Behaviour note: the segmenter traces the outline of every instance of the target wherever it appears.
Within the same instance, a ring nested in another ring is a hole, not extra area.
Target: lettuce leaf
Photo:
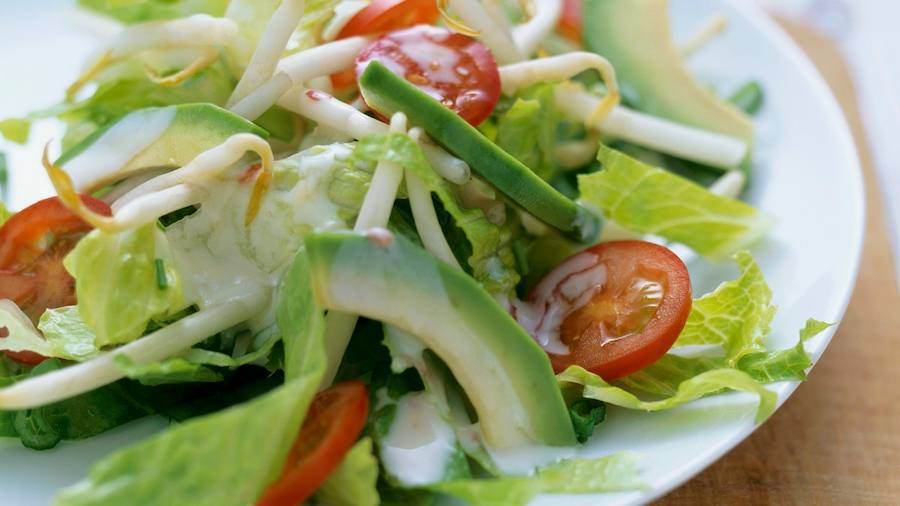
[[[450,481],[428,486],[429,490],[453,496],[463,500],[472,506],[524,506],[537,495],[543,493],[595,493],[641,489],[646,485],[639,480],[636,457],[628,453],[620,453],[596,459],[575,459],[565,460],[539,470],[534,476],[524,477],[507,477],[495,479],[477,479]]]
[[[744,354],[763,349],[762,339],[769,334],[771,322],[777,309],[771,302],[771,291],[760,268],[748,252],[739,252],[733,257],[742,272],[737,279],[725,282],[713,291],[693,301],[690,315],[674,346],[678,347],[686,345],[718,345],[722,347],[731,366]]]
[[[155,362],[147,364],[137,364],[126,356],[121,354],[114,357],[115,365],[126,374],[128,378],[137,380],[142,384],[149,386],[178,383],[202,383],[223,381],[224,377],[218,372],[208,367],[192,363],[182,358],[178,357],[159,362]]]
[[[740,201],[716,195],[698,185],[664,170],[643,163],[602,145],[597,156],[602,168],[599,172],[577,177],[582,201],[601,209],[606,217],[626,228],[642,233],[654,234],[687,245],[702,255],[716,259],[722,258],[743,248],[761,238],[771,226],[772,220],[752,207]]]
[[[11,119],[0,120],[0,135],[10,141],[19,144],[25,144],[28,139],[30,130],[31,122],[26,119],[16,118],[9,118]]]
[[[371,438],[365,437],[356,443],[346,455],[338,468],[330,475],[326,481],[316,493],[316,503],[329,506],[378,506],[380,502],[376,486],[379,471],[378,462],[373,454],[373,444]]]
[[[77,0],[80,6],[99,14],[115,19],[126,24],[131,24],[155,20],[174,19],[202,13],[208,14],[212,16],[223,16],[229,0]]]
[[[14,215],[14,213],[8,210],[5,205],[1,200],[0,203],[0,226],[2,226],[8,219]]]
[[[176,271],[173,255],[165,235],[155,224],[151,223],[135,229],[112,233],[96,230],[81,239],[64,261],[64,266],[76,280],[76,291],[81,317],[95,333],[95,345],[99,348],[109,345],[128,342],[142,335],[151,320],[174,314],[185,307],[180,274]]]
[[[516,100],[508,110],[500,116],[497,125],[496,144],[505,151],[513,156],[545,180],[549,180],[556,170],[554,149],[556,144],[556,131],[558,120],[556,111],[553,85],[544,83],[533,86],[518,94]]]
[[[353,157],[358,160],[376,162],[384,160],[393,162],[414,172],[440,201],[443,207],[463,233],[471,248],[471,253],[467,261],[472,270],[472,274],[490,293],[510,293],[521,278],[515,269],[516,261],[510,245],[510,235],[509,231],[490,222],[482,209],[474,208],[463,208],[452,186],[444,180],[432,169],[420,147],[408,135],[396,133],[369,135],[360,139],[354,151]]]
[[[0,340],[0,351],[31,351],[47,357],[52,357],[75,361],[81,361],[94,357],[98,351],[94,344],[94,334],[81,319],[77,307],[73,306],[46,310],[37,325],[41,332],[36,329],[28,318],[15,304],[8,300],[0,300],[0,326],[7,329],[8,336]]]
[[[305,254],[301,251],[283,278],[279,290],[277,320],[286,345],[289,378],[284,385],[243,404],[178,425],[159,435],[114,453],[95,465],[86,479],[60,493],[54,502],[59,506],[139,504],[148,505],[190,504],[195,505],[252,504],[279,474],[325,369],[325,358],[322,338],[323,314],[313,303]]]

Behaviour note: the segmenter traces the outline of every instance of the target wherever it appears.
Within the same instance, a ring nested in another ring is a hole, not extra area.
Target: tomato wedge
[[[388,33],[374,41],[361,51],[356,60],[356,76],[360,76],[370,61],[377,60],[391,70],[456,112],[471,125],[478,125],[490,115],[500,97],[500,78],[496,63],[490,50],[475,39],[440,27],[421,25],[407,29]]]
[[[93,228],[62,205],[55,196],[33,204],[7,220],[0,229],[0,299],[9,299],[16,303],[35,324],[46,309],[75,304],[75,282],[62,265],[63,260],[83,235]],[[81,196],[82,200],[89,209],[108,216],[112,212],[106,203],[88,196]],[[29,352],[6,352],[9,357],[21,362],[31,364],[39,363],[45,357]],[[0,339],[6,330],[0,327]]]
[[[570,365],[578,365],[608,380],[628,375],[652,364],[668,351],[685,325],[692,304],[690,276],[684,263],[668,248],[646,241],[615,241],[595,245],[569,258],[552,271],[534,288],[525,305],[514,311],[515,316],[548,352],[555,371],[560,372]]]
[[[374,0],[355,15],[342,29],[338,36],[340,38],[384,32],[421,24],[429,25],[434,23],[439,16],[436,0]]]
[[[582,41],[582,0],[563,0],[562,10],[558,25],[558,29],[561,34],[573,42],[580,44]]]
[[[313,494],[337,467],[356,441],[365,424],[368,411],[368,394],[363,383],[355,380],[339,384],[321,392],[313,399],[306,418],[288,456],[285,466],[279,479],[269,487],[262,498],[257,502],[257,506],[293,506],[301,503]]]

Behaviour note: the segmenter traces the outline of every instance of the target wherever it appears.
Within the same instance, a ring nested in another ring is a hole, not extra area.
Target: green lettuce
[[[151,223],[135,229],[112,233],[96,230],[81,239],[64,261],[64,266],[76,280],[76,291],[81,317],[95,333],[95,344],[99,348],[109,345],[128,342],[142,336],[151,320],[174,314],[185,307],[180,275],[177,271],[171,249],[164,233],[155,224]]]
[[[128,378],[134,379],[145,385],[152,386],[175,383],[195,383],[218,382],[224,379],[221,373],[208,367],[190,362],[180,357],[173,358],[163,361],[146,364],[137,364],[123,354],[114,356],[115,365],[126,374]]]
[[[370,135],[359,140],[353,154],[357,160],[376,162],[384,160],[393,162],[414,172],[437,197],[456,225],[462,232],[472,250],[467,260],[473,275],[491,293],[510,293],[521,278],[515,269],[516,261],[510,245],[510,235],[509,231],[490,222],[482,209],[474,208],[463,208],[452,186],[444,180],[432,169],[420,147],[408,135],[397,133]]]
[[[11,119],[0,120],[0,135],[10,141],[19,144],[23,144],[27,142],[30,130],[31,122],[26,119],[16,118],[9,118]]]
[[[558,120],[555,104],[553,84],[539,84],[529,88],[518,94],[512,106],[500,116],[497,125],[496,144],[505,151],[513,156],[542,178],[548,181],[557,169],[554,151],[556,144],[556,131]]]
[[[430,485],[429,490],[456,497],[465,501],[472,506],[524,506],[541,493],[571,493],[575,494],[608,492],[641,489],[646,486],[639,478],[636,457],[628,453],[620,453],[596,459],[575,459],[565,460],[539,470],[534,476],[522,477],[508,477],[493,479],[476,479],[451,481]]]
[[[771,226],[771,219],[743,202],[714,194],[700,186],[667,171],[643,163],[602,145],[597,156],[603,169],[598,172],[577,177],[581,200],[602,210],[605,216],[626,228],[643,233],[653,234],[687,245],[702,255],[715,259],[722,258],[743,248],[761,238]]]
[[[6,208],[4,203],[0,200],[0,226],[2,226],[9,218],[13,216],[14,213],[10,211]]]
[[[378,462],[373,454],[373,444],[371,439],[367,437],[357,442],[344,457],[342,462],[316,493],[316,503],[328,506],[378,506],[380,502],[376,486],[379,471]]]
[[[94,344],[94,334],[81,319],[77,307],[71,306],[47,310],[42,316],[36,329],[28,318],[15,304],[8,300],[0,300],[0,326],[7,329],[8,336],[0,340],[0,351],[30,351],[44,356],[76,361],[86,360],[96,355],[98,351]]]
[[[115,19],[126,24],[131,24],[156,20],[174,19],[202,13],[214,16],[222,16],[229,1],[225,0],[77,0],[80,6],[99,14]]]
[[[178,425],[159,435],[114,453],[94,466],[86,479],[63,491],[54,501],[58,506],[139,504],[148,505],[192,504],[193,505],[253,504],[280,472],[325,369],[325,357],[322,339],[323,315],[313,302],[305,253],[300,251],[282,280],[276,318],[285,343],[288,378],[284,385],[243,404]]]

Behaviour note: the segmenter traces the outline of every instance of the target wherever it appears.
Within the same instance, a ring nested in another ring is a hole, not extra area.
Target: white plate
[[[768,344],[779,349],[796,344],[797,332],[808,316],[834,322],[842,318],[856,278],[864,227],[864,198],[859,164],[847,126],[826,85],[797,47],[765,15],[743,1],[674,0],[673,11],[676,34],[687,34],[715,11],[725,13],[732,22],[726,34],[691,60],[702,78],[725,90],[752,77],[762,82],[767,100],[758,122],[757,170],[748,200],[777,218],[779,222],[767,240],[753,250],[771,285],[779,309]],[[753,399],[740,393],[705,399],[672,411],[650,414],[614,409],[584,453],[596,456],[626,449],[643,455],[643,474],[650,486],[646,491],[602,496],[604,504],[638,504],[657,498],[695,475],[753,432]],[[0,119],[18,114],[56,101],[97,38],[78,24],[68,1],[2,2],[0,11]],[[104,455],[162,427],[158,420],[143,420],[115,430],[86,442],[68,442],[49,452],[32,452],[11,441],[0,444],[0,504],[46,504],[55,491],[83,477],[91,464]],[[48,193],[48,185],[38,163],[41,144],[59,131],[48,125],[36,131],[26,149],[0,144],[12,158],[12,205],[21,206]],[[736,269],[726,263],[718,265],[693,265],[691,270],[697,292],[704,292],[736,274]],[[536,501],[542,505],[597,505],[601,496],[549,496]],[[808,349],[816,361],[833,335],[833,328],[809,342]],[[796,382],[771,385],[783,403],[797,386]]]

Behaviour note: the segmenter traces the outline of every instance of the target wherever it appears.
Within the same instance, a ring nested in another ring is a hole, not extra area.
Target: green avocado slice
[[[83,141],[62,154],[56,163],[68,172],[77,190],[81,192],[91,192],[129,176],[151,168],[178,167],[185,165],[200,153],[222,143],[230,136],[240,133],[249,133],[268,138],[268,132],[241,117],[215,105],[206,103],[197,103],[140,109],[129,113],[110,125],[95,132]]]
[[[404,112],[412,124],[422,127],[435,140],[451,153],[467,162],[471,168],[524,209],[546,223],[572,235],[583,242],[591,242],[599,233],[600,225],[599,218],[553,188],[522,163],[490,141],[457,114],[385,67],[377,61],[371,61],[358,81],[364,99],[368,105],[386,116],[399,112]]]
[[[614,66],[619,79],[637,92],[641,109],[651,114],[696,127],[739,138],[749,144],[753,138],[753,124],[750,118],[739,109],[716,96],[692,75],[681,52],[672,41],[668,11],[668,0],[585,0],[583,4],[583,35],[585,44],[588,49],[607,58]]]
[[[401,236],[394,236],[385,230],[365,236],[349,232],[310,233],[305,240],[310,262],[313,291],[318,303],[329,310],[356,313],[397,327],[417,337],[446,363],[474,405],[486,443],[493,448],[508,448],[529,445],[565,446],[576,444],[573,427],[547,355],[501,306],[471,278],[439,261]]]

